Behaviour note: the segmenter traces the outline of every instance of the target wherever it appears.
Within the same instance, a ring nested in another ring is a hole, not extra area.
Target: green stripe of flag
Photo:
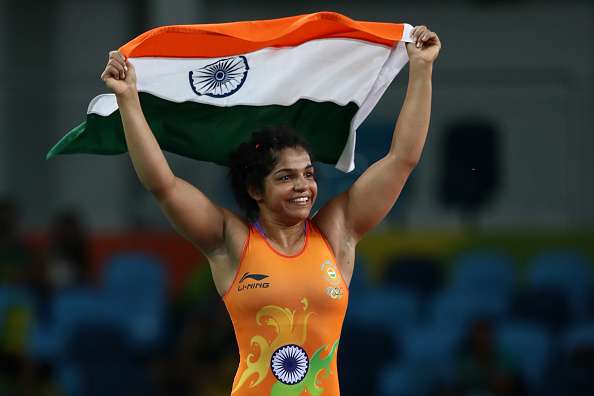
[[[139,93],[143,111],[162,149],[174,153],[199,160],[209,161],[225,165],[229,154],[237,145],[249,139],[251,132],[267,125],[284,124],[291,125],[309,141],[316,160],[332,164],[336,163],[345,145],[349,133],[351,121],[358,109],[357,105],[352,102],[344,106],[329,102],[317,102],[301,99],[291,106],[274,105],[258,106],[243,105],[228,107],[222,107],[192,102],[176,103],[168,101],[147,93]],[[119,154],[127,151],[119,110],[108,116],[102,116],[92,113],[87,115],[87,120],[70,131],[48,152],[46,159],[61,154],[84,153],[103,154]]]

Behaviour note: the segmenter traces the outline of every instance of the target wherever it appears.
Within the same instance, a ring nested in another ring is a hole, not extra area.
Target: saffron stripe
[[[311,14],[268,20],[244,21],[231,23],[165,26],[150,30],[123,45],[119,50],[127,57],[218,57],[241,54],[269,47],[290,47],[299,45],[310,40],[324,38],[351,38],[392,47],[399,41],[410,41],[408,35],[411,28],[408,24],[356,21],[336,12],[320,12]]]

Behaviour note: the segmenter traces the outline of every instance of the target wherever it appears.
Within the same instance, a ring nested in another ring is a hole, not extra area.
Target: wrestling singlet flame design
[[[283,345],[294,344],[301,346],[304,344],[307,336],[307,321],[312,312],[307,313],[307,298],[302,300],[304,306],[302,314],[304,318],[296,323],[303,323],[295,327],[295,312],[289,309],[271,305],[263,307],[256,315],[256,321],[260,326],[265,325],[273,327],[277,336],[270,344],[263,336],[258,335],[252,336],[251,343],[252,350],[255,346],[259,352],[259,356],[256,361],[252,361],[255,357],[255,353],[250,353],[247,358],[247,367],[242,374],[238,383],[231,393],[235,393],[253,374],[257,375],[255,381],[250,384],[250,387],[254,387],[262,382],[270,370],[270,360],[273,352]]]

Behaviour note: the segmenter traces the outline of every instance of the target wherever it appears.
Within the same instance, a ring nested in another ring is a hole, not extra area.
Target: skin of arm
[[[431,81],[432,65],[411,66],[407,94],[393,134],[390,150],[386,156],[369,167],[352,186],[348,192],[345,217],[349,221],[353,236],[358,240],[383,219],[394,205],[408,178],[420,160],[422,150],[427,136],[431,103]]]
[[[154,195],[162,209],[176,230],[208,256],[219,254],[225,240],[225,224],[230,213],[215,205],[199,190],[190,184],[174,175],[166,159],[143,114],[138,93],[136,89],[136,77],[134,66],[117,51],[112,51],[107,66],[101,77],[109,88],[116,94],[129,154],[136,172],[143,186]]]
[[[409,57],[409,81],[404,102],[394,130],[390,149],[386,156],[368,168],[349,189],[327,203],[316,215],[316,222],[325,234],[333,247],[338,260],[343,261],[342,266],[350,267],[354,258],[354,247],[361,238],[384,218],[395,203],[407,179],[419,161],[428,132],[431,108],[433,62],[437,58],[441,45],[438,36],[422,25],[412,30],[413,43],[407,43],[407,50]]]

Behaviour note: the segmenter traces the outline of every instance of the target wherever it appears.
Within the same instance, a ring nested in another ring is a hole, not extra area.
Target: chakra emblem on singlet
[[[235,56],[237,57],[226,58],[189,72],[189,80],[192,90],[199,96],[205,95],[215,98],[221,98],[229,96],[235,93],[241,88],[245,81],[248,73],[249,67],[245,56]]]
[[[291,385],[296,384],[302,381],[305,377],[309,368],[309,359],[305,350],[299,346],[294,344],[289,344],[278,348],[273,354],[271,358],[271,368],[274,375],[282,384]]]

